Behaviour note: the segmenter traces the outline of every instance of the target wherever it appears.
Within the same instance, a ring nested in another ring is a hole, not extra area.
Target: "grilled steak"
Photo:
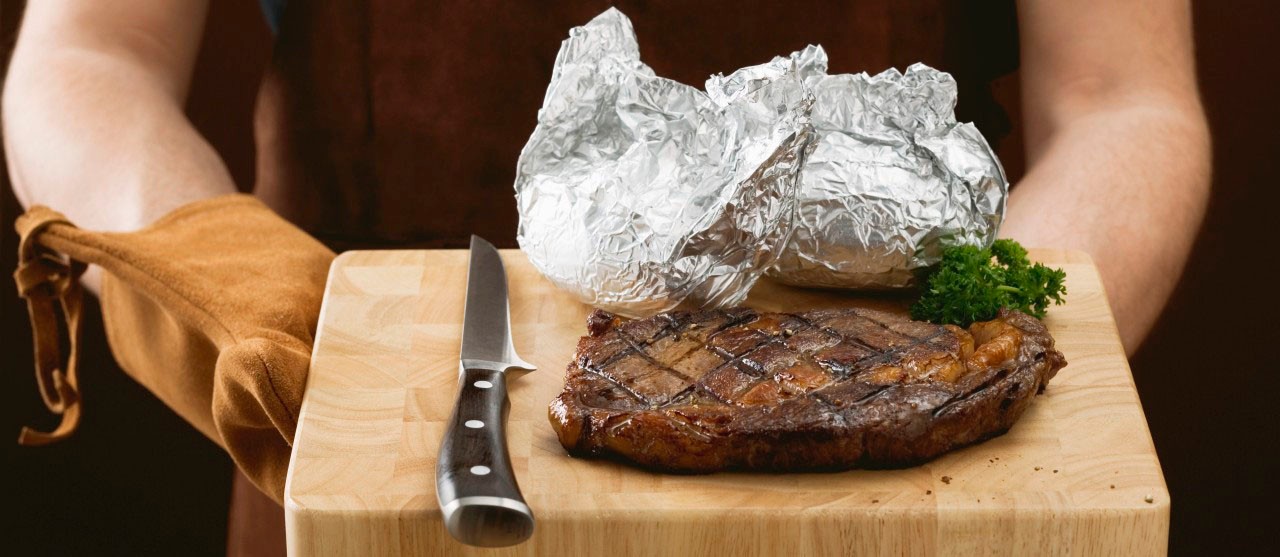
[[[889,313],[859,309],[821,310],[795,314],[761,313],[745,308],[667,313],[628,322],[598,309],[588,317],[589,336],[580,339],[575,360],[568,367],[565,388],[550,406],[549,416],[563,446],[574,456],[617,456],[661,471],[708,472],[726,469],[805,470],[908,465],[1005,432],[1066,361],[1041,321],[1013,310],[965,329],[914,321]]]

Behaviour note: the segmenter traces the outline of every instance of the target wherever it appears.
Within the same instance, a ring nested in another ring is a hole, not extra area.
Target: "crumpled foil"
[[[806,120],[814,97],[793,71],[781,71],[766,82],[728,96],[710,96],[695,88],[657,76],[641,61],[631,21],[612,8],[571,33],[561,46],[537,125],[518,162],[516,188],[520,219],[518,242],[534,266],[551,281],[589,304],[634,317],[681,306],[728,306],[740,303],[760,275],[776,261],[792,227],[799,170],[815,133]]]
[[[905,74],[891,69],[874,76],[863,74],[826,75],[827,57],[820,47],[810,47],[794,56],[804,61],[802,76],[817,98],[810,117],[819,138],[803,169],[791,239],[769,276],[799,286],[872,289],[902,288],[911,285],[916,270],[939,262],[943,247],[957,244],[990,245],[995,239],[1004,214],[1008,185],[1001,164],[982,135],[971,123],[957,123],[954,113],[958,90],[952,76],[921,64],[910,65]],[[725,83],[713,76],[707,87]]]
[[[626,315],[644,315],[681,306],[730,306],[741,302],[763,271],[789,284],[833,287],[888,288],[909,285],[913,269],[936,262],[941,248],[952,243],[990,244],[1002,219],[1007,185],[997,160],[975,127],[954,122],[955,84],[949,75],[918,64],[902,74],[892,70],[876,75],[827,75],[827,54],[818,46],[706,81],[706,92],[655,75],[641,60],[630,20],[612,8],[584,26],[573,29],[559,52],[536,128],[520,157],[515,187],[520,216],[519,243],[533,264],[551,281],[587,303]]]

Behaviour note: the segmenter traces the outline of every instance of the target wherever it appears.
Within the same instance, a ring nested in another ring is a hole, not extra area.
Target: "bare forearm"
[[[83,227],[104,230],[130,230],[144,225],[171,209],[189,201],[236,190],[220,158],[189,124],[177,102],[129,63],[95,52],[73,49],[52,52],[34,53],[14,58],[4,97],[4,135],[14,189],[23,204],[46,204],[62,212]]]
[[[1058,128],[1040,143],[1027,176],[1014,189],[1002,234],[1029,245],[1074,248],[1090,252],[1101,271],[1126,350],[1134,351],[1156,320],[1179,278],[1205,210],[1210,182],[1209,134],[1198,110],[1151,103],[1135,104],[1093,111]]]
[[[85,2],[73,0],[47,0],[29,3],[6,80],[3,101],[4,137],[10,172],[17,195],[24,204],[46,204],[66,214],[82,227],[106,230],[130,230],[144,225],[176,206],[185,202],[235,190],[229,174],[211,147],[195,131],[182,112],[207,7],[202,0],[121,0],[113,2]]]
[[[1196,86],[1190,2],[1186,0],[1149,0],[1142,2],[1118,2],[1111,0],[1018,0],[1018,11],[1023,65],[1021,73],[1025,137],[1030,170],[1011,197],[1004,233],[1031,245],[1078,248],[1090,253],[1099,267],[1127,351],[1135,351],[1167,302],[1188,256],[1206,206],[1210,179],[1210,151],[1208,133]]]

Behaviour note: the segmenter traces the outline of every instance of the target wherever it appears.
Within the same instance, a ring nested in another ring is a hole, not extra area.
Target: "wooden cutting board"
[[[454,400],[468,255],[466,251],[360,251],[343,253],[332,266],[285,493],[288,548],[293,555],[380,554],[634,555],[1069,554],[1166,554],[1170,500],[1128,366],[1098,275],[1087,254],[1035,249],[1031,257],[1067,270],[1068,302],[1052,309],[1046,321],[1068,363],[1008,434],[907,470],[792,474],[723,473],[699,476],[662,475],[611,462],[575,459],[564,454],[547,419],[547,405],[557,395],[589,310],[542,278],[519,251],[502,252],[509,276],[514,339],[518,352],[540,369],[510,382],[509,446],[517,479],[537,520],[535,535],[523,545],[495,550],[460,545],[444,529],[434,489],[435,457]],[[756,288],[747,304],[765,310],[798,310],[832,305],[901,306],[902,301],[796,289],[766,282]]]

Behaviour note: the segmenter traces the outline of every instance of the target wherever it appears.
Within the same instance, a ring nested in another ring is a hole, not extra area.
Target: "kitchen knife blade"
[[[466,544],[488,547],[500,547],[520,543],[533,535],[534,519],[519,490],[511,465],[506,443],[505,426],[510,406],[507,395],[506,382],[508,371],[531,371],[536,369],[517,355],[512,342],[506,273],[498,252],[488,241],[472,235],[460,355],[459,393],[439,452],[436,478],[438,499],[446,527],[453,537]]]

